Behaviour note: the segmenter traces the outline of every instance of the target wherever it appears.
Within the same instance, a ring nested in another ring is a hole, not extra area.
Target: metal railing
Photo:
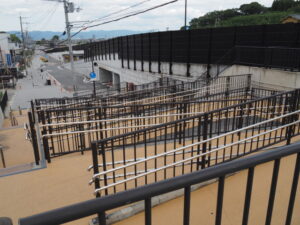
[[[101,97],[97,96],[96,98],[86,97],[63,98],[41,99],[35,100],[32,107],[36,108],[36,110],[57,109],[61,109],[72,108],[95,105],[111,105],[131,103],[132,104],[139,100],[147,99],[153,102],[155,101],[155,97],[159,98],[162,96],[168,96],[168,98],[173,98],[189,92],[200,90],[206,90],[202,88],[209,86],[209,88],[217,89],[212,86],[219,86],[218,91],[220,92],[224,92],[227,90],[245,87],[245,86],[250,87],[251,83],[251,77],[250,73],[245,75],[240,75],[225,77],[220,77],[212,80],[208,83],[201,80],[196,81],[192,82],[184,82],[176,83],[165,86],[160,86],[156,88],[137,91],[123,93],[116,95]]]
[[[106,167],[107,170],[95,174],[89,184],[95,183],[96,179],[103,181],[105,185],[100,187],[95,190],[95,194],[107,193],[115,193],[123,189],[129,189],[131,181],[141,184],[145,179],[147,184],[172,177],[185,174],[230,160],[255,152],[261,149],[265,149],[281,142],[285,141],[289,144],[292,137],[298,135],[300,128],[299,126],[300,120],[294,118],[299,118],[300,110],[267,120],[223,134],[203,140],[199,142],[191,143],[175,149],[155,154],[148,155],[144,158],[127,160],[125,165],[121,160],[118,164],[113,162],[109,164],[105,162],[99,167]],[[283,125],[283,120],[291,120],[288,124]],[[204,150],[203,146],[211,146]],[[170,163],[164,164],[163,161],[167,161]],[[230,142],[226,143],[226,137]],[[116,165],[121,163],[121,167]],[[108,180],[114,180],[110,183]],[[139,167],[138,171],[134,170]],[[93,169],[92,165],[89,169]],[[134,184],[130,186],[136,187]]]
[[[144,225],[151,225],[153,217],[152,212],[152,201],[154,197],[177,190],[184,189],[184,199],[181,204],[183,204],[182,224],[187,225],[191,224],[191,211],[197,206],[197,210],[201,210],[201,202],[191,205],[191,189],[193,185],[200,184],[213,179],[218,179],[218,184],[215,203],[214,219],[216,225],[222,225],[223,210],[232,207],[237,207],[233,205],[224,204],[224,199],[228,193],[228,190],[224,188],[227,182],[226,176],[233,173],[237,173],[241,171],[247,170],[246,179],[242,179],[240,183],[245,182],[245,194],[238,198],[243,204],[240,216],[235,214],[240,220],[243,225],[248,224],[250,208],[255,207],[258,202],[252,201],[252,196],[262,188],[261,183],[256,184],[259,188],[253,188],[256,171],[258,166],[268,163],[272,166],[271,182],[267,189],[262,194],[267,197],[266,202],[260,198],[262,202],[266,203],[266,211],[260,217],[259,223],[264,223],[270,225],[273,217],[275,199],[281,193],[276,190],[279,180],[280,182],[279,173],[282,171],[280,165],[281,161],[287,157],[294,157],[297,159],[293,162],[294,168],[292,171],[288,170],[284,171],[285,176],[292,176],[291,183],[286,183],[284,188],[290,190],[287,195],[282,196],[289,204],[281,206],[287,209],[280,216],[286,225],[291,225],[294,209],[300,170],[300,143],[290,145],[281,147],[272,150],[247,157],[231,161],[198,171],[155,183],[136,189],[126,191],[111,195],[82,202],[28,217],[19,219],[19,225],[50,225],[61,224],[97,214],[99,219],[99,224],[106,225],[106,219],[105,212],[140,201],[144,201]],[[198,224],[202,224],[203,217],[196,221]],[[181,212],[176,210],[171,212],[177,214]],[[299,223],[298,218],[296,218],[295,224]]]
[[[42,124],[39,125],[42,132],[45,153],[49,162],[51,161],[50,158],[74,152],[82,152],[91,149],[91,141],[97,140],[131,132],[144,128],[173,121],[212,110],[218,109],[221,107],[237,104],[249,100],[248,91],[242,90],[230,92],[227,97],[219,96],[219,100],[215,100],[190,102],[178,102],[127,106],[95,107],[90,109],[74,110],[52,111],[41,115]],[[74,115],[72,119],[72,114]]]
[[[93,157],[93,164],[89,169],[93,168],[94,174],[102,174],[101,179],[95,179],[95,190],[117,182],[122,176],[125,180],[131,176],[138,176],[129,184],[126,183],[119,189],[114,186],[109,191],[105,188],[105,195],[155,182],[161,179],[165,179],[196,170],[243,155],[277,144],[299,133],[299,129],[294,126],[295,117],[290,115],[299,110],[299,103],[300,99],[299,90],[292,91],[254,100],[223,108],[214,110],[201,114],[158,125],[111,137],[99,139],[99,141],[92,143]],[[205,153],[220,148],[231,149],[223,152],[222,158],[218,159],[220,154],[215,153],[209,157],[205,156],[201,157],[196,160],[189,160],[188,164],[182,163],[181,168],[179,168],[174,165],[169,169],[168,165],[190,157]],[[151,178],[143,177],[140,180],[140,175],[149,170],[152,172],[159,168],[164,168],[161,175],[156,171]],[[112,171],[111,177],[107,176],[106,172],[119,167],[124,168],[118,173]],[[158,161],[156,158],[148,164],[147,159],[157,155],[162,156]],[[126,165],[132,165],[130,169],[126,169]],[[235,143],[236,139],[241,142]],[[206,159],[208,158],[214,158],[214,160]]]
[[[162,123],[171,121],[199,113],[239,103],[248,100],[252,96],[255,98],[271,95],[277,92],[254,88],[250,90],[251,83],[249,75],[241,75],[243,76],[226,77],[217,80],[206,88],[197,88],[193,89],[151,98],[144,98],[144,100],[132,101],[113,106],[101,106],[85,105],[78,104],[82,107],[61,107],[57,109],[36,110],[42,133],[45,154],[49,162],[54,157],[74,152],[83,152],[91,149],[90,141],[113,136]],[[147,104],[141,104],[146,99]]]

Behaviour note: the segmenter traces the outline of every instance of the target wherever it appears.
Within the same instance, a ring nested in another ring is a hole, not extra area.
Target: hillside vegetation
[[[291,14],[300,14],[300,1],[290,0],[274,0],[272,6],[269,8],[262,5],[257,2],[252,2],[248,4],[244,4],[237,8],[230,9],[224,10],[213,11],[208,13],[201,17],[192,19],[189,24],[190,29],[206,28],[213,27],[218,27],[241,26],[252,25],[273,24],[277,24],[281,23],[282,19]]]

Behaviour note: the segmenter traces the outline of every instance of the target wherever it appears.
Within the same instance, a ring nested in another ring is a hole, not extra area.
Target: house
[[[10,36],[10,34],[5,32],[0,32],[0,66],[12,66],[15,62],[16,51],[20,49],[20,47],[19,43],[15,43],[11,41]]]
[[[299,23],[300,21],[300,14],[293,14],[289,15],[283,19],[282,19],[281,23],[283,24],[292,23]]]

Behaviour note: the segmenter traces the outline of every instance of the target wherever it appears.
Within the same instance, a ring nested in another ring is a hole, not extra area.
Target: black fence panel
[[[246,64],[255,64],[258,66],[263,66],[267,65],[278,68],[287,68],[292,70],[299,68],[298,63],[294,60],[296,52],[289,50],[275,50],[278,56],[270,52],[270,49],[261,50],[257,47],[272,48],[295,48],[300,47],[300,24],[275,24],[273,25],[245,26],[237,27],[216,28],[202,29],[186,31],[172,31],[153,33],[149,33],[127,36],[116,38],[106,41],[102,41],[97,44],[92,43],[82,46],[85,50],[85,60],[91,59],[96,55],[101,55],[100,60],[105,60],[115,58],[116,53],[122,61],[122,66],[130,67],[129,59],[134,61],[134,70],[136,67],[137,63],[141,63],[141,71],[145,69],[151,71],[153,62],[158,62],[158,70],[160,73],[160,63],[165,62],[169,63],[169,74],[172,74],[172,63],[185,63],[187,66],[187,76],[189,72],[190,63],[211,64],[217,64],[223,58],[233,59],[237,57],[235,60],[227,63],[239,62],[240,56]],[[239,55],[234,55],[233,50],[237,46],[243,46],[252,47],[243,50]],[[144,68],[144,62],[149,62],[148,68]],[[274,55],[277,59],[269,58]],[[94,46],[94,51],[89,47]],[[284,62],[289,59],[292,62]],[[232,53],[231,57],[227,56]],[[282,61],[278,61],[281,57]],[[244,61],[247,59],[251,61]]]
[[[187,62],[187,58],[188,40],[188,32],[177,31],[173,31],[172,37],[173,41],[173,47],[172,51],[173,55],[173,62],[179,62],[177,63],[183,62]]]
[[[209,47],[207,43],[209,42],[209,34],[208,29],[205,29],[201,30],[192,30],[190,31],[191,35],[191,49],[190,55],[191,63],[206,63],[208,55]]]
[[[235,29],[233,28],[219,28],[217,29],[213,29],[212,32],[211,42],[212,40],[211,47],[212,45],[211,54],[212,56],[211,63],[217,62],[223,56],[235,46],[234,39],[235,41]]]

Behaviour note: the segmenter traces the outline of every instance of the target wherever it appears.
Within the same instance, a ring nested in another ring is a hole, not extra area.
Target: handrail
[[[298,153],[300,153],[300,143],[296,143],[290,145],[279,147],[273,150],[250,156],[246,158],[242,158],[217,165],[198,171],[150,184],[139,188],[117,193],[116,194],[81,202],[35,215],[19,219],[19,225],[51,225],[60,224],[73,221],[82,218],[130,204],[149,198],[181,189],[185,187],[197,184],[233,173],[235,173],[258,165],[272,161]]]
[[[125,134],[117,135],[112,137],[108,137],[104,139],[91,142],[96,144],[103,143],[109,141],[113,139],[122,138],[129,135],[133,135],[137,133],[142,133],[150,129],[152,130],[174,124],[179,124],[177,123],[183,122],[187,120],[196,119],[197,117],[211,114],[216,113],[220,111],[220,109],[216,109],[205,113],[193,116],[180,119],[175,121],[171,121],[166,123],[154,126],[153,126],[150,128],[139,129],[138,131],[129,132]],[[263,101],[272,98],[293,93],[297,91],[300,91],[300,89],[296,89],[294,90],[280,93],[270,96],[264,97],[257,99],[252,100],[242,103],[237,104],[232,106],[228,106],[221,109],[223,111],[227,110],[234,107],[236,108],[242,106],[243,106],[246,104],[250,104],[254,103],[258,101]]]
[[[168,154],[173,153],[205,143],[208,143],[216,139],[217,139],[230,135],[244,131],[270,122],[296,114],[300,113],[300,110],[299,110],[289,113],[267,120],[238,129],[204,140],[187,145],[174,149],[170,151],[161,153],[153,156],[150,156],[142,160],[124,165],[119,167],[107,170],[93,175],[93,180],[96,178],[106,174],[110,173],[129,167],[164,156]],[[183,162],[192,160],[193,159],[198,158],[204,155],[211,154],[211,153],[221,149],[224,149],[225,147],[229,147],[237,144],[254,138],[258,135],[258,136],[266,134],[274,131],[278,129],[281,129],[299,122],[299,120],[296,121],[279,127],[278,127],[247,138],[240,140],[236,142],[233,142],[229,144],[205,153],[202,153],[175,163],[167,165],[163,167],[158,168],[157,170],[164,169]],[[103,189],[109,187],[107,186],[100,189],[95,190],[95,193],[96,192]],[[131,179],[135,179],[137,177],[135,177]],[[89,182],[92,183],[92,181]],[[144,175],[147,173],[143,174]]]

